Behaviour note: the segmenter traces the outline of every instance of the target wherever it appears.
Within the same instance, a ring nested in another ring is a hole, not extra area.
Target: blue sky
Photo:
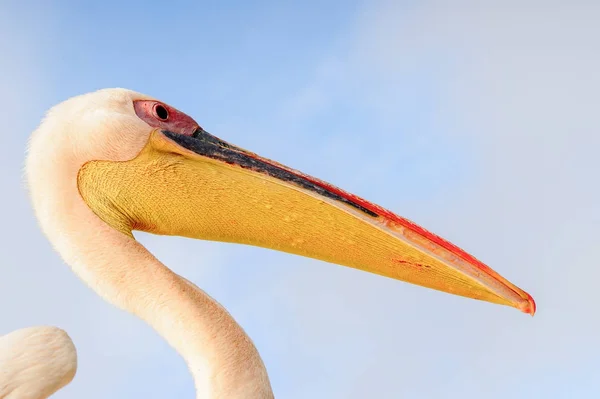
[[[21,179],[26,139],[49,107],[71,96],[106,87],[126,87],[160,98],[194,117],[208,131],[228,141],[328,181],[395,211],[450,239],[535,296],[539,313],[532,319],[509,308],[459,298],[329,264],[257,248],[136,234],[160,259],[225,305],[255,342],[267,366],[277,398],[396,398],[401,397],[486,398],[591,398],[600,395],[600,357],[598,304],[598,229],[600,225],[600,189],[596,183],[598,172],[600,64],[597,48],[599,7],[583,1],[555,7],[545,2],[502,2],[460,2],[451,9],[436,1],[224,2],[191,1],[69,2],[7,1],[0,3],[0,104],[5,132],[0,163],[5,228],[0,233],[4,263],[0,270],[1,334],[30,325],[51,324],[67,329],[79,350],[79,371],[73,383],[57,394],[56,398],[194,397],[193,384],[181,358],[143,322],[108,305],[80,282],[54,253],[36,225]]]

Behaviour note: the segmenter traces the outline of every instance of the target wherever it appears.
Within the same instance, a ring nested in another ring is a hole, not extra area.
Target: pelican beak
[[[95,161],[87,163],[80,171],[78,185],[83,198],[97,215],[110,225],[126,234],[135,229],[163,235],[175,235],[200,239],[246,244],[278,250],[354,268],[460,296],[511,306],[533,315],[536,308],[532,297],[474,257],[454,245],[408,220],[365,200],[317,179],[227,143],[199,128],[191,135],[182,135],[167,131],[155,130],[151,135],[147,145],[134,160],[125,162]],[[118,187],[106,187],[107,176],[120,176]]]

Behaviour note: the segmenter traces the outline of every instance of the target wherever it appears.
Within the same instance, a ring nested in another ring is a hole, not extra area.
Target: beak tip
[[[535,315],[536,309],[536,305],[535,301],[531,295],[527,293],[526,292],[527,298],[520,302],[517,306],[522,312],[529,314],[533,317]]]

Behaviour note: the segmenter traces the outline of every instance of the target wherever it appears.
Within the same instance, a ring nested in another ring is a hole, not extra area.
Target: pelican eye
[[[155,115],[161,120],[165,121],[168,119],[169,115],[168,111],[163,105],[157,104],[154,108]]]

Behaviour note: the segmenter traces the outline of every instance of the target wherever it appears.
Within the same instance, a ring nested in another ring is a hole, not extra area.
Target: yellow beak
[[[515,307],[531,315],[535,314],[535,302],[531,296],[464,251],[406,219],[324,182],[227,143],[199,128],[192,136],[180,135],[167,131],[154,130],[146,146],[135,159],[125,162],[93,161],[84,165],[79,174],[78,183],[82,197],[95,213],[112,227],[130,235],[133,229],[154,233],[260,246],[351,267],[457,295]]]

